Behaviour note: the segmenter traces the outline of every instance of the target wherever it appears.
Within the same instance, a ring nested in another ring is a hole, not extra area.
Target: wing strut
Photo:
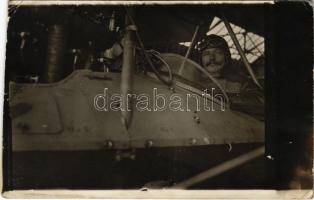
[[[255,84],[261,89],[262,89],[262,87],[258,81],[251,67],[249,62],[246,57],[243,50],[242,49],[234,33],[230,24],[224,15],[222,13],[222,17],[221,17],[227,29],[229,34],[239,53],[244,64],[247,69],[247,70],[251,76]]]
[[[265,145],[254,150],[237,157],[231,160],[225,162],[215,167],[209,169],[199,174],[181,182],[177,184],[172,187],[174,189],[185,189],[190,187],[201,182],[218,175],[223,173],[249,161],[263,155],[265,151]]]

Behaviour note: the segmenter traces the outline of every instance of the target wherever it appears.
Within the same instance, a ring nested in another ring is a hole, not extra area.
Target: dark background
[[[276,168],[276,175],[277,189],[285,189],[287,185],[296,175],[296,169],[300,166],[305,166],[311,170],[313,163],[313,86],[313,15],[312,8],[308,3],[302,2],[277,2],[270,10],[269,15],[265,16],[269,24],[266,36],[266,49],[267,53],[266,60],[266,131],[266,145],[270,154],[274,155],[274,160]]]

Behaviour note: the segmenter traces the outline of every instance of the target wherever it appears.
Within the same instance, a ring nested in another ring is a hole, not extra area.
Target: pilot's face
[[[223,68],[225,64],[225,55],[223,50],[219,48],[206,48],[202,53],[202,63],[205,69],[206,69],[213,75],[217,77],[221,76],[220,75],[220,73]]]

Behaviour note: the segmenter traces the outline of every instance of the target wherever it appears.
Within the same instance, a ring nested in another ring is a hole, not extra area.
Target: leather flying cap
[[[225,55],[226,61],[227,66],[229,64],[231,60],[231,56],[229,48],[227,43],[224,38],[217,35],[212,34],[210,35],[206,35],[201,41],[199,45],[198,45],[201,52],[206,49],[209,48],[218,48],[222,49]]]

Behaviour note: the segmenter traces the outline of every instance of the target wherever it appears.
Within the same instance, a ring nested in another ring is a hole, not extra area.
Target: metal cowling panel
[[[108,141],[112,142],[111,149],[145,148],[152,142],[150,146],[158,147],[193,146],[216,144],[264,142],[264,124],[257,120],[247,115],[228,110],[219,111],[220,105],[215,103],[213,105],[216,111],[206,111],[194,112],[195,105],[191,105],[190,111],[172,111],[168,108],[164,111],[146,111],[142,112],[135,109],[129,130],[124,129],[120,121],[121,113],[117,111],[97,111],[93,104],[95,95],[105,92],[103,88],[108,88],[108,95],[120,94],[120,74],[112,73],[93,72],[86,70],[78,70],[62,81],[51,84],[22,84],[10,83],[10,107],[12,119],[12,133],[13,151],[44,150],[88,150],[105,149]],[[141,94],[145,93],[152,95],[153,88],[157,88],[159,92],[169,98],[171,94],[188,95],[188,91],[175,86],[173,90],[159,82],[146,76],[136,75],[134,79],[134,94]],[[24,109],[26,113],[17,115],[13,112],[15,108],[22,105],[32,105],[31,109]],[[26,131],[17,125],[23,123],[30,128]],[[185,98],[182,104],[186,104]]]

